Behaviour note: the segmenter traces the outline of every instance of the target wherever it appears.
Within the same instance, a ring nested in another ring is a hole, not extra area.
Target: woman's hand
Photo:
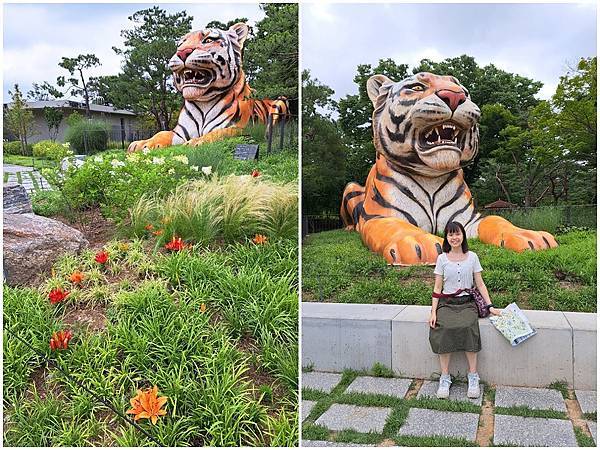
[[[435,328],[436,320],[437,319],[436,314],[435,312],[431,312],[431,314],[429,320],[429,325],[431,328]]]
[[[495,308],[494,309],[493,307],[489,309],[490,314],[498,316],[500,315],[502,310]]]

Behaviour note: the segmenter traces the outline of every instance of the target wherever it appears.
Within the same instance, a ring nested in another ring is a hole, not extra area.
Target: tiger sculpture
[[[347,230],[356,229],[370,250],[382,254],[388,263],[394,265],[435,264],[443,239],[434,233],[442,233],[447,223],[457,221],[463,225],[468,238],[478,237],[482,242],[518,251],[552,248],[559,246],[553,236],[548,232],[520,229],[498,215],[483,217],[475,211],[470,191],[464,180],[462,167],[478,154],[480,109],[471,101],[468,90],[454,77],[421,72],[396,83],[383,75],[374,75],[367,82],[368,95],[374,106],[373,127],[376,161],[369,173],[364,187],[356,183],[349,183],[344,190],[340,213]]]
[[[252,91],[246,80],[242,67],[243,46],[249,32],[249,27],[243,23],[236,23],[227,30],[207,29],[187,33],[177,44],[177,50],[169,62],[169,67],[173,72],[175,87],[184,97],[184,104],[180,112],[177,124],[172,131],[160,131],[150,139],[131,142],[127,152],[184,144],[196,146],[238,134],[252,120],[267,124],[269,115],[273,116],[272,123],[285,119],[289,111],[287,100],[284,96],[274,100],[266,99],[260,100],[249,98]]]

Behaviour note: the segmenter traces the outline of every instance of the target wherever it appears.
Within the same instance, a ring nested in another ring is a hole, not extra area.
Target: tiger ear
[[[228,31],[232,33],[236,36],[238,41],[241,47],[243,45],[249,33],[249,26],[244,23],[240,22],[231,26]]]
[[[379,95],[385,93],[394,82],[384,75],[378,74],[370,77],[367,82],[367,92],[371,102],[375,105]]]

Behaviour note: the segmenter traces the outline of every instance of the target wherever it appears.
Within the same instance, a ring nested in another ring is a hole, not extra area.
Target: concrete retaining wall
[[[345,368],[360,370],[368,370],[378,362],[391,369],[398,375],[421,378],[432,378],[439,370],[438,357],[431,350],[428,339],[429,331],[428,322],[430,307],[422,306],[319,303],[306,303],[302,303],[302,365],[325,371],[341,371]],[[595,313],[582,313],[535,311],[523,310],[538,334],[516,347],[512,347],[491,324],[488,319],[480,319],[482,350],[478,356],[478,370],[483,380],[490,383],[519,386],[542,387],[559,380],[564,380],[575,389],[596,390],[596,339],[597,329]],[[450,368],[451,373],[464,375],[468,368],[463,352],[453,355]]]

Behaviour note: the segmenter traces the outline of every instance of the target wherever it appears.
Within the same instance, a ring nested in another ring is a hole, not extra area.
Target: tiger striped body
[[[516,227],[501,217],[491,216],[483,218],[475,210],[470,191],[464,180],[461,166],[471,161],[478,152],[478,129],[479,109],[469,98],[468,92],[454,77],[441,77],[427,73],[419,73],[397,84],[379,74],[369,79],[367,90],[374,106],[373,121],[374,139],[377,157],[363,187],[356,183],[349,183],[345,189],[340,213],[347,228],[359,231],[364,242],[372,250],[382,254],[389,263],[395,265],[434,264],[441,249],[442,239],[435,233],[442,233],[447,223],[457,221],[464,225],[467,237],[479,237],[482,241],[516,250],[548,248],[558,246],[550,233],[525,230]]]
[[[285,118],[289,112],[286,98],[257,100],[250,98],[251,88],[247,83],[241,66],[243,45],[249,30],[247,25],[239,22],[226,31],[212,29],[190,32],[178,44],[177,51],[168,64],[174,74],[175,87],[183,94],[184,104],[180,112],[177,124],[172,131],[161,131],[150,139],[131,143],[127,151],[133,151],[179,144],[198,145],[238,134],[251,120],[268,124],[268,116],[272,115],[274,123]]]

